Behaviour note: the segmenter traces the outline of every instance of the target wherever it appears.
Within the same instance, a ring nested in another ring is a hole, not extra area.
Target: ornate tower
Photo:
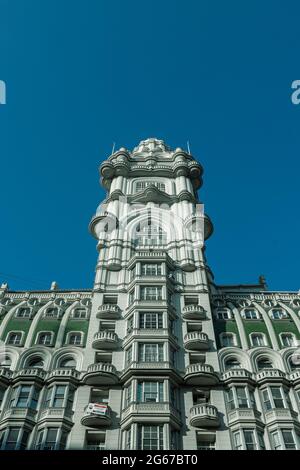
[[[109,404],[115,415],[106,433],[114,448],[195,449],[204,442],[215,443],[216,432],[207,433],[205,429],[218,429],[220,425],[218,407],[224,408],[223,395],[218,389],[218,362],[209,299],[208,279],[210,275],[204,259],[204,243],[213,230],[211,221],[204,213],[196,192],[202,185],[202,167],[191,155],[179,148],[172,150],[161,140],[152,138],[143,141],[131,152],[122,147],[100,165],[101,183],[107,191],[106,199],[98,208],[90,224],[91,233],[95,236],[99,253],[94,288],[93,308],[90,321],[88,344],[92,346],[85,356],[87,370],[86,383],[95,386],[109,387]],[[203,437],[194,431],[200,427],[205,430]]]

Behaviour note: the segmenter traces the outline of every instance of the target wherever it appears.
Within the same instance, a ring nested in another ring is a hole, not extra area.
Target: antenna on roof
[[[113,142],[112,151],[112,155],[114,153],[115,149],[115,142]]]
[[[190,155],[190,143],[188,139],[187,141],[187,146],[188,152]]]

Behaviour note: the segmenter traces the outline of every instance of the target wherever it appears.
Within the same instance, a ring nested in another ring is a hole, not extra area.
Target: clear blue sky
[[[191,143],[191,150],[205,168],[204,185],[200,195],[214,224],[215,232],[207,244],[207,258],[218,284],[255,283],[259,274],[265,274],[270,290],[300,290],[299,267],[299,242],[300,236],[299,203],[300,106],[291,104],[291,82],[300,78],[300,1],[250,0],[0,0],[0,78],[7,84],[7,104],[0,106],[1,203],[0,260],[0,281],[8,281],[11,289],[49,288],[53,279],[63,288],[88,288],[92,286],[97,255],[96,242],[87,231],[88,223],[104,194],[98,184],[98,166],[110,153],[113,141],[130,149],[140,140],[152,136],[164,139],[169,145],[185,147],[188,138]]]

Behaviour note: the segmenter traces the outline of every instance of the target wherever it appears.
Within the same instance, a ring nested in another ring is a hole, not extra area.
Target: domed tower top
[[[165,144],[163,140],[160,140],[156,138],[147,138],[149,139],[143,140],[133,149],[132,154],[137,154],[144,153],[142,154],[162,153],[170,153],[171,151],[170,147],[169,147]]]

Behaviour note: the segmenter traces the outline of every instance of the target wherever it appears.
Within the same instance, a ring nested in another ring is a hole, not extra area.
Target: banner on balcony
[[[94,414],[103,415],[107,414],[108,408],[108,406],[104,404],[92,403],[91,402],[88,406],[88,407],[87,411]]]

